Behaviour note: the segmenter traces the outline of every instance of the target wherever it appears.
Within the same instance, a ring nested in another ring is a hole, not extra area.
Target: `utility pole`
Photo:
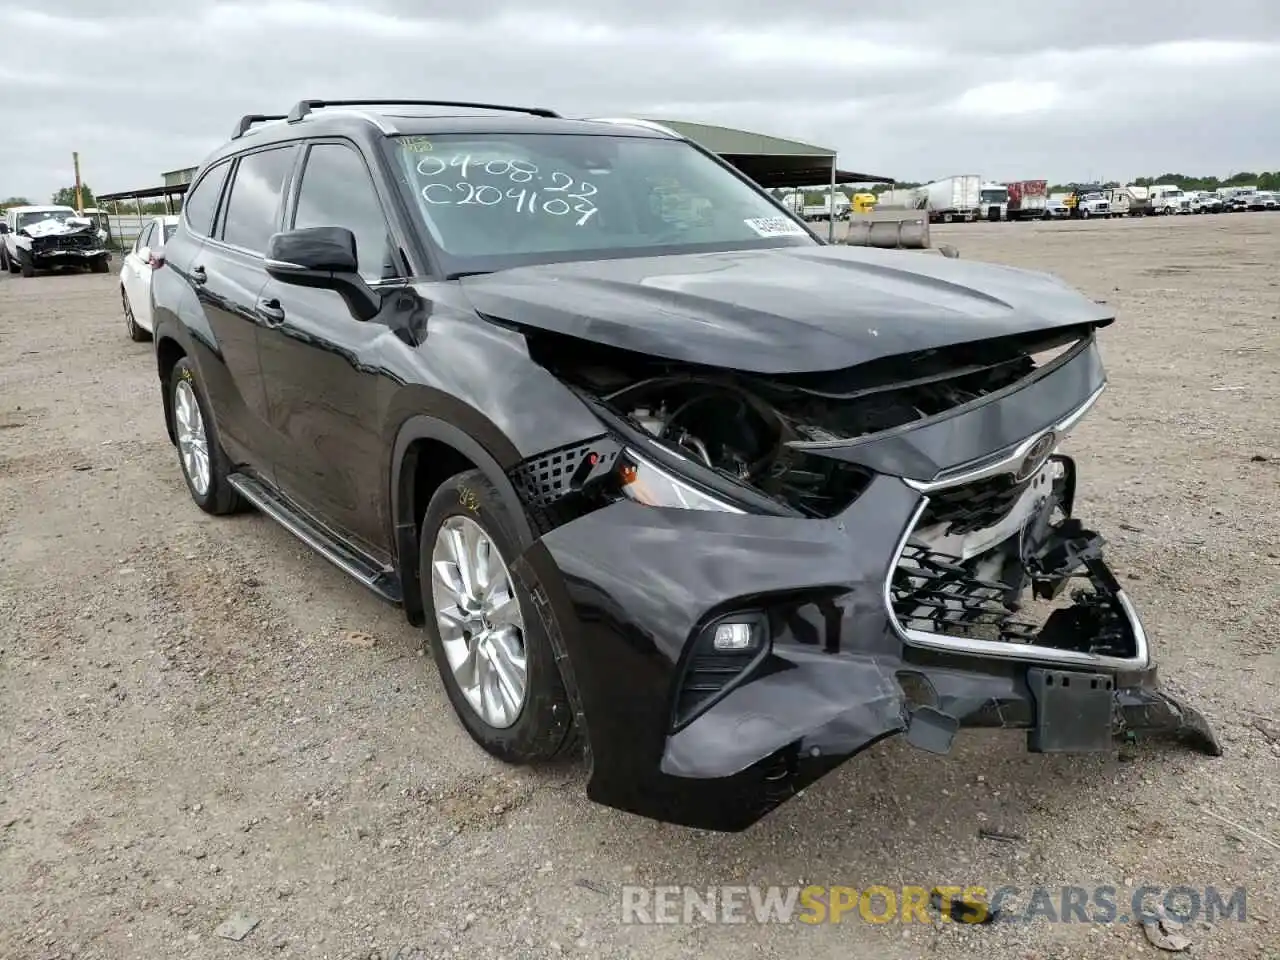
[[[78,214],[83,214],[82,189],[78,152],[73,152],[73,161],[75,176],[75,191],[76,209]]]

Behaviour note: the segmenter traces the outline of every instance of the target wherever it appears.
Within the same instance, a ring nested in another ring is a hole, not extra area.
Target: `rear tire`
[[[215,515],[223,515],[235,512],[243,507],[243,500],[227,479],[231,471],[229,461],[218,440],[216,424],[194,365],[188,357],[181,357],[173,367],[168,384],[181,470],[193,500],[205,512]]]
[[[135,342],[144,342],[152,339],[152,335],[137,323],[126,291],[122,287],[121,292],[123,309],[125,317],[127,330],[130,339]]]
[[[510,571],[510,563],[520,554],[515,526],[499,492],[479,469],[459,474],[442,484],[428,503],[420,531],[420,576],[426,622],[424,629],[448,697],[466,731],[490,755],[513,765],[551,760],[572,742],[572,711],[549,639],[529,591]],[[524,689],[517,706],[510,695],[521,658],[524,665]],[[469,566],[468,576],[461,576],[463,566]]]

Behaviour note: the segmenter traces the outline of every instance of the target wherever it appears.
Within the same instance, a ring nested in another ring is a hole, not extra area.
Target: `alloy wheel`
[[[467,516],[449,516],[438,530],[432,553],[432,594],[441,643],[452,672],[468,704],[489,726],[500,729],[514,725],[523,708],[527,689],[527,663],[523,618],[506,563],[495,543],[478,523]]]
[[[174,414],[177,440],[184,471],[197,495],[203,497],[208,493],[211,481],[211,473],[208,441],[202,414],[191,381],[180,379],[175,390]]]
[[[123,308],[126,320],[127,328],[130,334],[133,335],[137,329],[136,321],[127,295],[122,290],[122,296]]]

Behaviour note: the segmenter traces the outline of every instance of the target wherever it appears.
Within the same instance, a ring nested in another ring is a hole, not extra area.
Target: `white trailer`
[[[878,195],[877,208],[907,209],[916,210],[925,208],[928,197],[927,193],[921,186],[912,188],[894,188],[885,190]]]
[[[1142,216],[1149,212],[1149,193],[1147,187],[1130,184],[1125,186],[1114,188],[1107,192],[1111,212],[1113,216]]]
[[[926,202],[931,221],[949,223],[959,220],[972,221],[978,218],[981,198],[981,177],[977,175],[956,175],[926,184],[923,188],[927,197]]]
[[[837,191],[834,195],[824,198],[824,202],[815,205],[807,204],[802,207],[801,214],[806,221],[824,221],[833,219],[840,220],[844,219],[849,215],[850,205],[849,197]]]
[[[780,197],[780,203],[808,222],[832,220],[833,213],[836,220],[846,219],[850,209],[850,201],[847,195],[838,191],[834,195],[834,200],[830,197],[824,197],[823,202],[816,204],[804,204],[804,191],[791,191]]]

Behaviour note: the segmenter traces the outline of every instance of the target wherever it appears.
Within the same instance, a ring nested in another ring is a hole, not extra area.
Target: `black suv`
[[[892,733],[942,753],[962,725],[1026,729],[1032,751],[1108,750],[1119,732],[1153,729],[1219,751],[1205,719],[1159,691],[1148,642],[1130,600],[1101,558],[1101,538],[1072,516],[1076,469],[1058,444],[1104,390],[1096,333],[1113,315],[1049,275],[921,253],[830,246],[727,162],[665,128],[640,121],[566,120],[548,110],[428,101],[310,101],[281,116],[248,116],[196,175],[152,291],[165,420],[195,503],[219,515],[252,503],[423,627],[449,697],[467,730],[484,749],[509,762],[541,761],[582,743],[591,763],[589,795],[600,802],[671,822],[741,830],[852,755]]]

